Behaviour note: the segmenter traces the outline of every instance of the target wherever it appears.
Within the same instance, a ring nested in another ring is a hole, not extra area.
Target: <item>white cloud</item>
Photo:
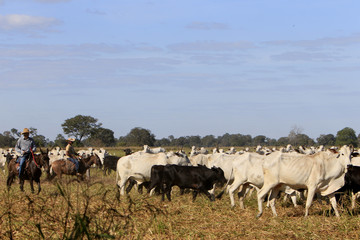
[[[7,30],[25,30],[27,31],[33,29],[31,30],[38,29],[46,29],[53,25],[60,23],[57,19],[53,18],[41,17],[37,16],[33,16],[18,14],[11,14],[9,15],[0,15],[0,29]]]

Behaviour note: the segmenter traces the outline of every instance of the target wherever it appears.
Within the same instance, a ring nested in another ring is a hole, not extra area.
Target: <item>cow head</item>
[[[216,179],[216,183],[220,184],[221,186],[225,184],[226,184],[227,181],[224,176],[224,172],[221,168],[217,167],[212,167],[211,170],[215,173]]]
[[[352,145],[349,146],[345,145],[341,147],[338,153],[340,154],[338,156],[339,160],[343,161],[344,165],[347,166],[349,164],[351,164],[351,156],[353,152],[354,149]]]
[[[189,159],[185,153],[179,152],[169,152],[166,156],[169,158],[171,163],[174,164],[185,166],[190,166],[191,164]]]

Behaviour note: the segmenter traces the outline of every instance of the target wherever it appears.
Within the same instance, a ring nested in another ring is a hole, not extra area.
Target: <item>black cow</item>
[[[189,188],[194,190],[193,195],[193,201],[195,201],[196,197],[199,192],[207,195],[212,202],[216,198],[207,191],[212,189],[215,183],[224,184],[226,183],[223,170],[220,168],[214,167],[210,169],[204,166],[190,166],[168,165],[163,166],[161,165],[154,165],[151,170],[151,176],[150,185],[149,189],[156,187],[160,189],[162,193],[162,199],[164,202],[164,194],[166,194],[169,201],[171,201],[171,189],[173,186],[177,186],[181,189]]]
[[[347,165],[347,171],[345,175],[345,185],[340,189],[336,192],[344,193],[345,192],[350,192],[352,196],[351,203],[351,209],[354,209],[355,207],[355,202],[357,197],[357,193],[359,193],[360,191],[360,166]]]

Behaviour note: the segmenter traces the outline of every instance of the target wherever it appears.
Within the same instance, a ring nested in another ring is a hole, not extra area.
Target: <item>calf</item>
[[[226,183],[223,170],[220,168],[214,167],[210,169],[204,166],[185,166],[173,165],[157,166],[152,166],[151,173],[151,180],[150,189],[157,187],[162,191],[162,200],[164,200],[164,194],[166,193],[168,200],[171,201],[171,189],[173,186],[177,186],[181,188],[181,189],[188,188],[195,190],[193,193],[193,200],[194,202],[199,191],[207,195],[211,201],[214,201],[215,197],[207,191],[211,190],[216,183],[222,184]]]

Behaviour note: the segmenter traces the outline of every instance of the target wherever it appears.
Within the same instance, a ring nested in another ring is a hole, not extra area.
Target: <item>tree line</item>
[[[350,145],[351,144],[355,147],[359,146],[360,134],[356,137],[356,133],[351,127],[346,127],[338,131],[336,135],[330,134],[322,134],[315,140],[303,133],[301,129],[295,126],[286,136],[275,139],[260,135],[253,137],[250,135],[225,133],[221,136],[207,135],[202,137],[197,135],[193,136],[184,136],[176,138],[172,135],[166,138],[156,139],[155,135],[149,130],[139,127],[132,128],[127,135],[115,138],[112,130],[102,127],[102,123],[98,122],[98,119],[91,116],[78,115],[65,120],[61,126],[64,134],[58,134],[55,140],[50,140],[44,136],[38,133],[37,128],[29,127],[32,136],[37,145],[43,147],[66,146],[66,139],[63,135],[76,138],[75,146],[82,147],[92,146],[93,147],[138,146],[148,145],[151,146],[170,146],[185,147],[198,146],[206,147],[255,146],[259,145],[264,146],[285,146],[289,144],[296,146],[313,146],[317,145],[332,146]],[[0,136],[0,147],[13,147],[18,139],[21,135],[21,131],[14,128],[3,132]]]

